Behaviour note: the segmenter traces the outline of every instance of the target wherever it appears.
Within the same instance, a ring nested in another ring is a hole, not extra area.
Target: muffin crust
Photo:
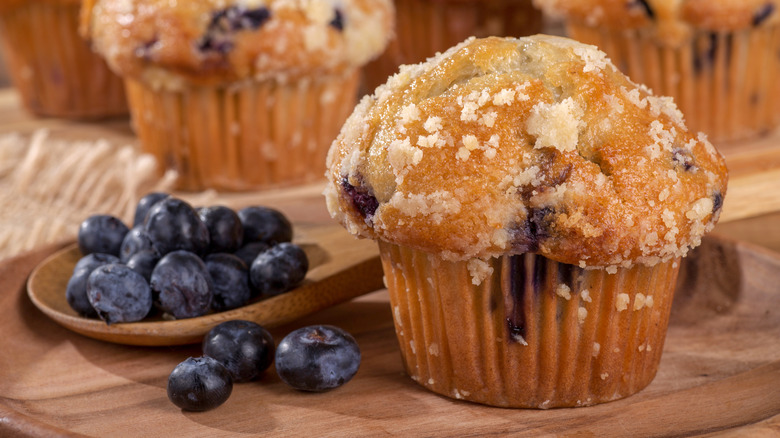
[[[176,89],[185,81],[200,85],[221,85],[243,80],[271,78],[284,81],[317,74],[336,75],[364,64],[383,51],[390,37],[393,20],[393,7],[390,0],[215,0],[171,2],[167,0],[137,0],[133,1],[85,0],[82,11],[81,32],[116,72],[156,87]]]
[[[637,263],[651,265],[685,255],[717,221],[726,191],[727,170],[723,159],[703,134],[688,133],[681,113],[669,98],[655,96],[619,73],[602,51],[564,38],[539,35],[520,39],[504,38],[471,39],[422,64],[404,67],[373,95],[364,97],[332,145],[328,159],[326,198],[331,214],[354,234],[434,253],[448,260],[486,259],[508,254],[536,253],[556,261],[587,267],[627,267]]]

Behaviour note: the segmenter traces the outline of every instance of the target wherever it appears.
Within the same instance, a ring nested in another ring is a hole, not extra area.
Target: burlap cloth
[[[12,133],[0,136],[0,261],[45,244],[76,238],[79,224],[91,214],[113,214],[130,224],[138,199],[150,191],[170,191],[176,176],[170,172],[160,177],[157,171],[157,164],[153,157],[142,154],[130,145],[114,145],[105,140],[91,141],[67,141],[51,138],[46,130],[38,130],[30,136]]]

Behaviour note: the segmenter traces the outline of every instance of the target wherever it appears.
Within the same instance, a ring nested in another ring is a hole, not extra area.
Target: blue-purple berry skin
[[[70,307],[80,315],[89,318],[98,318],[97,313],[91,305],[87,296],[87,280],[93,269],[82,268],[74,271],[67,284],[66,289],[66,299]]]
[[[71,308],[80,315],[85,317],[94,318],[98,317],[97,313],[91,305],[87,296],[87,279],[94,269],[100,266],[111,263],[119,263],[120,259],[114,255],[99,253],[91,253],[81,258],[76,264],[66,287],[66,299]]]
[[[213,310],[218,312],[233,309],[245,305],[252,298],[252,293],[249,282],[249,271],[247,265],[238,257],[232,254],[226,253],[217,253],[208,255],[205,259],[205,264],[213,282],[213,296],[211,306]]]
[[[224,365],[229,371],[234,382],[247,382],[260,378],[273,361],[275,348],[274,338],[265,328],[254,322],[242,320],[232,320],[221,323],[210,330],[205,336],[202,344],[203,354],[215,359]]]
[[[121,220],[111,215],[92,215],[83,221],[80,225],[77,236],[78,246],[82,254],[87,255],[93,253],[104,253],[119,256],[121,245],[129,229]]]
[[[293,388],[304,391],[321,392],[339,387],[352,379],[357,372],[361,361],[361,355],[359,347],[354,338],[349,333],[338,327],[327,325],[317,325],[300,328],[290,333],[278,344],[275,355],[275,364],[276,370],[281,380]]]
[[[108,324],[140,321],[148,314],[152,307],[152,293],[147,282],[141,275],[124,265],[118,264],[108,264],[96,268],[89,276],[87,282],[87,297],[100,318]]]
[[[155,267],[152,273],[150,283],[156,299],[156,303],[161,310],[178,319],[189,318],[205,315],[210,310],[213,293],[213,283],[205,264],[196,254],[182,250],[177,250],[163,256]]]
[[[271,247],[268,244],[263,242],[250,242],[240,247],[234,254],[240,258],[245,262],[248,267],[252,267],[251,266],[255,259],[260,253],[265,251]]]
[[[283,213],[271,208],[260,206],[251,206],[240,209],[237,213],[242,223],[244,231],[243,242],[245,244],[252,242],[264,242],[272,245],[283,242],[291,242],[293,235],[292,224]]]
[[[149,236],[148,236],[142,225],[133,228],[126,234],[120,248],[119,257],[122,263],[127,263],[132,256],[141,251],[150,250],[156,251]]]
[[[209,245],[209,230],[201,220],[196,211],[191,205],[180,199],[173,197],[168,197],[154,204],[148,212],[144,225],[144,230],[151,240],[154,247],[162,256],[170,252],[178,250],[185,250],[200,255],[206,255]]]
[[[293,243],[285,242],[272,247],[258,255],[250,268],[250,281],[260,294],[271,295],[277,295],[288,291],[300,284],[304,279],[309,267],[308,258],[302,248]]]
[[[121,260],[117,256],[109,254],[101,253],[91,253],[80,258],[77,262],[74,268],[74,272],[83,269],[87,268],[90,272],[99,266],[110,263],[119,263]]]
[[[136,253],[126,261],[126,266],[142,275],[148,282],[151,281],[151,275],[153,271],[160,259],[160,257],[155,250],[151,249],[143,250]]]
[[[135,227],[143,225],[147,214],[153,205],[169,196],[169,194],[161,192],[151,192],[142,197],[137,203],[134,215],[133,227]]]
[[[167,386],[167,394],[170,401],[178,407],[187,411],[205,411],[213,409],[225,403],[232,393],[233,383],[230,374],[226,368],[216,360],[210,357],[205,356],[196,358],[190,357],[176,366],[169,376]]]
[[[211,206],[201,208],[197,210],[200,218],[209,231],[210,239],[209,253],[232,253],[239,249],[242,243],[243,237],[243,227],[241,221],[236,212],[229,208],[224,206]]]

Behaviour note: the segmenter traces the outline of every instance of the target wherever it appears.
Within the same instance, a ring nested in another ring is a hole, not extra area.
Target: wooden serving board
[[[592,407],[543,411],[493,408],[440,397],[418,386],[403,371],[386,292],[382,290],[272,330],[277,340],[296,327],[316,323],[336,324],[354,334],[362,350],[363,362],[355,378],[342,387],[327,393],[298,393],[281,382],[271,368],[261,381],[237,385],[226,404],[205,413],[182,412],[168,401],[165,388],[169,372],[184,358],[200,355],[199,347],[129,347],[90,339],[64,329],[40,313],[27,298],[25,283],[29,271],[58,247],[51,247],[13,259],[0,267],[0,307],[6,311],[0,325],[0,437],[18,434],[37,436],[166,436],[209,437],[251,435],[276,436],[532,436],[555,435],[584,436],[685,436],[727,432],[729,436],[775,436],[780,430],[780,275],[780,255],[752,245],[710,235],[684,263],[660,369],[655,381],[640,393],[626,399]]]

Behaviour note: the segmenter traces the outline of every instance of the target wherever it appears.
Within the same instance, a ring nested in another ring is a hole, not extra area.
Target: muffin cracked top
[[[702,134],[688,132],[682,115],[669,97],[657,97],[619,73],[602,51],[564,38],[540,35],[518,39],[508,38],[471,39],[421,64],[407,66],[359,103],[332,146],[328,158],[328,184],[325,193],[330,213],[353,234],[423,250],[453,261],[532,252],[566,264],[613,269],[638,263],[649,265],[685,255],[718,220],[726,191],[727,171],[723,158]]]
[[[248,79],[293,79],[305,76],[340,74],[352,68],[361,66],[383,51],[390,37],[394,14],[391,0],[215,0],[193,1],[143,0],[85,0],[82,10],[81,33],[118,73],[147,83],[155,87],[178,88],[183,81],[206,85],[220,85]]]

